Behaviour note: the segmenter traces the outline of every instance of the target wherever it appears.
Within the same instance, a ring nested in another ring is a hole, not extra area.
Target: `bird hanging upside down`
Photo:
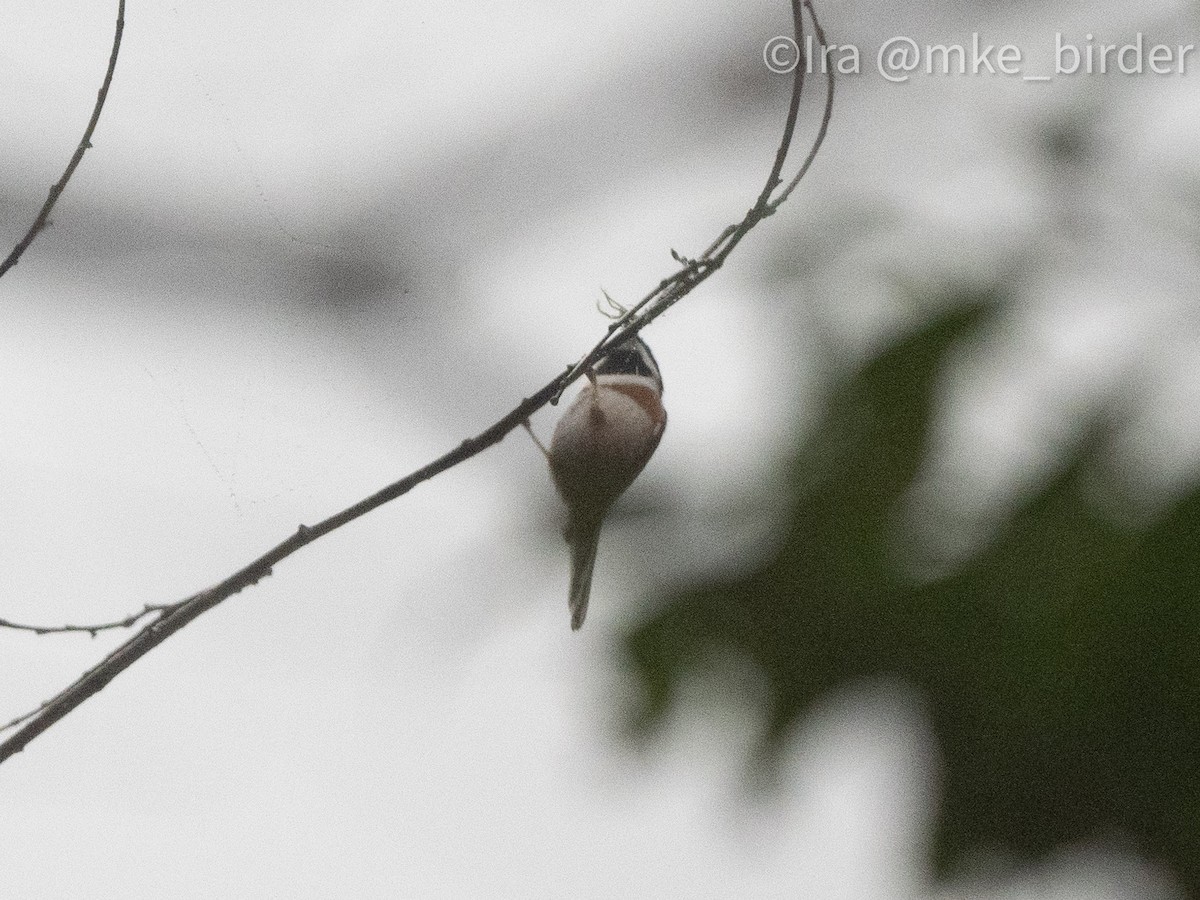
[[[571,550],[571,578],[568,598],[572,629],[580,629],[586,615],[602,520],[615,500],[628,488],[653,454],[664,432],[667,416],[661,401],[664,386],[658,366],[646,342],[635,336],[601,357],[588,375],[589,381],[562,415],[546,453],[556,488],[569,509],[568,523],[564,533]]]

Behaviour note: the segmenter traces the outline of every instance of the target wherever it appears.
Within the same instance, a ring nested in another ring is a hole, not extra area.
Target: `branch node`
[[[239,592],[246,587],[255,585],[264,578],[270,577],[273,573],[272,567],[268,566],[256,572],[248,573],[247,580],[238,590]]]

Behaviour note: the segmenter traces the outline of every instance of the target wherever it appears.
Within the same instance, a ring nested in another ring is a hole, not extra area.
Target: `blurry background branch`
[[[793,71],[793,83],[784,130],[770,173],[757,200],[741,221],[729,227],[698,257],[692,260],[674,254],[682,266],[610,326],[609,333],[580,360],[481,433],[462,442],[457,448],[339,513],[311,526],[301,525],[293,535],[218,584],[175,604],[151,607],[117,622],[91,627],[45,627],[18,625],[0,620],[0,626],[41,633],[92,632],[132,624],[151,612],[157,617],[56,696],[0,728],[20,728],[0,745],[0,763],[22,750],[31,741],[107,685],[118,674],[183,627],[230,596],[272,574],[272,567],[308,544],[375,509],[499,442],[540,408],[551,402],[611,346],[622,343],[647,325],[719,269],[739,242],[757,223],[774,212],[809,169],[827,133],[833,106],[833,77],[829,74],[820,128],[798,171],[777,196],[782,172],[793,138],[804,82],[805,63],[800,59]],[[804,46],[803,12],[807,9],[821,43],[825,38],[809,0],[791,0],[796,46]]]
[[[0,277],[16,265],[22,255],[48,223],[49,215],[87,150],[91,148],[91,140],[104,106],[115,69],[124,29],[125,0],[118,0],[118,9],[112,47],[108,64],[102,84],[98,92],[96,102],[84,133],[60,179],[52,186],[46,199],[32,225],[0,265]]]

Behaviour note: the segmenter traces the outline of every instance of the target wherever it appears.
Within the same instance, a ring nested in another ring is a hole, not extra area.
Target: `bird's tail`
[[[571,628],[577,631],[585,621],[600,533],[600,522],[590,523],[573,522],[568,530],[567,537],[571,550],[571,576],[568,602],[571,615]]]

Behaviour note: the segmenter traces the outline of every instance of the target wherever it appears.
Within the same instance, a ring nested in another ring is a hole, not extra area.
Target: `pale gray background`
[[[1184,2],[939,4],[847,2],[820,9],[832,39],[862,46],[864,73],[843,79],[832,135],[812,175],[781,214],[758,228],[719,275],[646,333],[664,370],[671,421],[660,450],[627,502],[660,511],[606,533],[587,628],[569,633],[557,503],[538,454],[523,434],[309,548],[148,657],[0,770],[0,894],[18,898],[753,897],[890,898],[936,895],[922,857],[936,791],[926,731],[913,701],[865,691],[839,697],[799,735],[777,791],[748,796],[741,756],[758,724],[727,697],[700,689],[664,739],[639,752],[620,740],[619,709],[630,688],[611,654],[613,637],[646,593],[755,553],[764,528],[717,529],[710,510],[764,502],[762,485],[804,428],[804,401],[819,385],[818,345],[849,362],[918,315],[902,286],[986,278],[1029,259],[1027,295],[971,395],[948,397],[939,478],[1011,495],[1061,436],[1056,411],[1104,392],[1136,363],[1152,403],[1142,457],[1158,478],[1192,464],[1197,390],[1191,309],[1196,293],[1194,208],[1200,113],[1195,77],[1071,77],[1040,85],[1003,77],[920,77],[892,86],[873,73],[873,50],[895,33],[930,43],[983,39],[1025,47],[1031,71],[1051,68],[1054,31],[1176,43],[1195,39],[1196,8]],[[116,618],[144,603],[175,600],[222,577],[305,523],[337,511],[479,430],[585,350],[606,325],[594,310],[601,288],[632,301],[672,269],[668,248],[694,254],[752,203],[775,151],[788,82],[763,70],[762,43],[789,23],[784,2],[317,3],[215,0],[204,4],[132,4],[116,80],[94,143],[47,230],[0,288],[0,617],[49,623]],[[79,139],[107,58],[115,3],[50,1],[0,10],[0,243],[14,244]],[[986,892],[967,875],[947,896],[1140,898],[1155,876],[1129,854],[1080,848]],[[0,712],[6,720],[52,694],[120,639],[0,633]],[[1054,182],[1032,150],[1041,133],[1082,117],[1106,152],[1073,183]],[[818,84],[801,120],[802,143],[814,132]]]

